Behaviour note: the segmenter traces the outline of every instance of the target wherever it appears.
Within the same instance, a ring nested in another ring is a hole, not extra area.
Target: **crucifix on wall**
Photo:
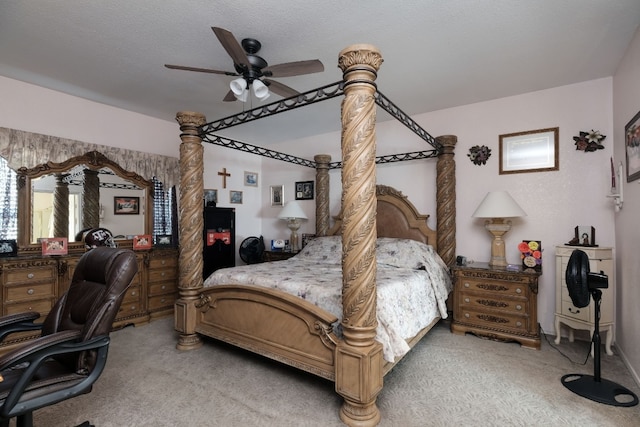
[[[223,168],[223,170],[219,172],[218,173],[219,176],[222,176],[223,182],[223,188],[226,188],[226,178],[229,177],[230,177],[230,175],[226,170],[226,168]]]

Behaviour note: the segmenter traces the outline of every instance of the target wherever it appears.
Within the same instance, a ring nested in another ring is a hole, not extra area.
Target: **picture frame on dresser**
[[[55,237],[53,238],[44,238],[41,240],[42,254],[43,256],[62,255],[68,255],[68,248],[67,244],[68,239],[65,237]]]
[[[2,239],[0,242],[0,257],[13,257],[17,256],[17,241],[14,239]]]

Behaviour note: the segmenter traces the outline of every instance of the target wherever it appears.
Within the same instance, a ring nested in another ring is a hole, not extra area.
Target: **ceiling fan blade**
[[[299,95],[299,92],[292,88],[279,82],[272,80],[268,79],[264,79],[263,82],[268,86],[269,90],[282,97],[287,98],[294,96]]]
[[[287,77],[320,72],[324,71],[324,67],[321,61],[316,59],[312,60],[299,61],[284,63],[266,67],[262,70],[263,74],[272,77]]]
[[[224,102],[232,102],[237,100],[236,96],[234,94],[230,89],[223,99]]]
[[[232,72],[201,68],[185,66],[175,65],[169,64],[165,64],[165,67],[171,69],[184,70],[198,72],[227,75],[230,76],[238,76],[238,74]]]
[[[220,42],[232,59],[235,64],[241,65],[249,69],[251,66],[244,50],[232,33],[227,30],[217,27],[212,27],[212,29],[218,38]]]

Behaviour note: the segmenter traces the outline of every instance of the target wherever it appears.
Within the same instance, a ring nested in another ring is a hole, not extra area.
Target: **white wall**
[[[624,203],[622,211],[616,215],[615,233],[616,237],[616,267],[617,271],[616,284],[618,288],[616,325],[617,335],[617,350],[622,353],[635,378],[640,385],[640,313],[638,307],[640,300],[640,264],[639,260],[640,246],[640,228],[637,224],[640,210],[640,179],[630,183],[624,183]],[[614,77],[613,92],[613,109],[615,136],[615,158],[625,161],[624,138],[624,127],[640,110],[640,29],[631,44]]]

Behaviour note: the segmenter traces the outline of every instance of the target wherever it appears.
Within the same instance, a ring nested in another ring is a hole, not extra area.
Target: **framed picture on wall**
[[[243,192],[241,191],[237,191],[231,190],[230,193],[230,203],[235,204],[242,204],[243,202]]]
[[[559,170],[559,127],[499,135],[499,174],[505,174],[550,171]]]
[[[284,204],[284,186],[282,185],[274,185],[270,187],[271,199],[271,206],[283,206]]]
[[[136,215],[140,213],[140,197],[131,197],[116,196],[114,199],[114,215]]]
[[[218,202],[218,198],[217,189],[205,189],[203,198],[204,202],[204,206],[210,206],[215,207]]]
[[[314,196],[314,181],[307,181],[303,182],[295,182],[295,200],[313,200]]]
[[[625,148],[627,172],[627,182],[631,182],[640,178],[640,112],[638,112],[625,127]]]
[[[250,186],[257,187],[258,185],[258,173],[245,171],[244,174],[244,185],[246,186]]]

